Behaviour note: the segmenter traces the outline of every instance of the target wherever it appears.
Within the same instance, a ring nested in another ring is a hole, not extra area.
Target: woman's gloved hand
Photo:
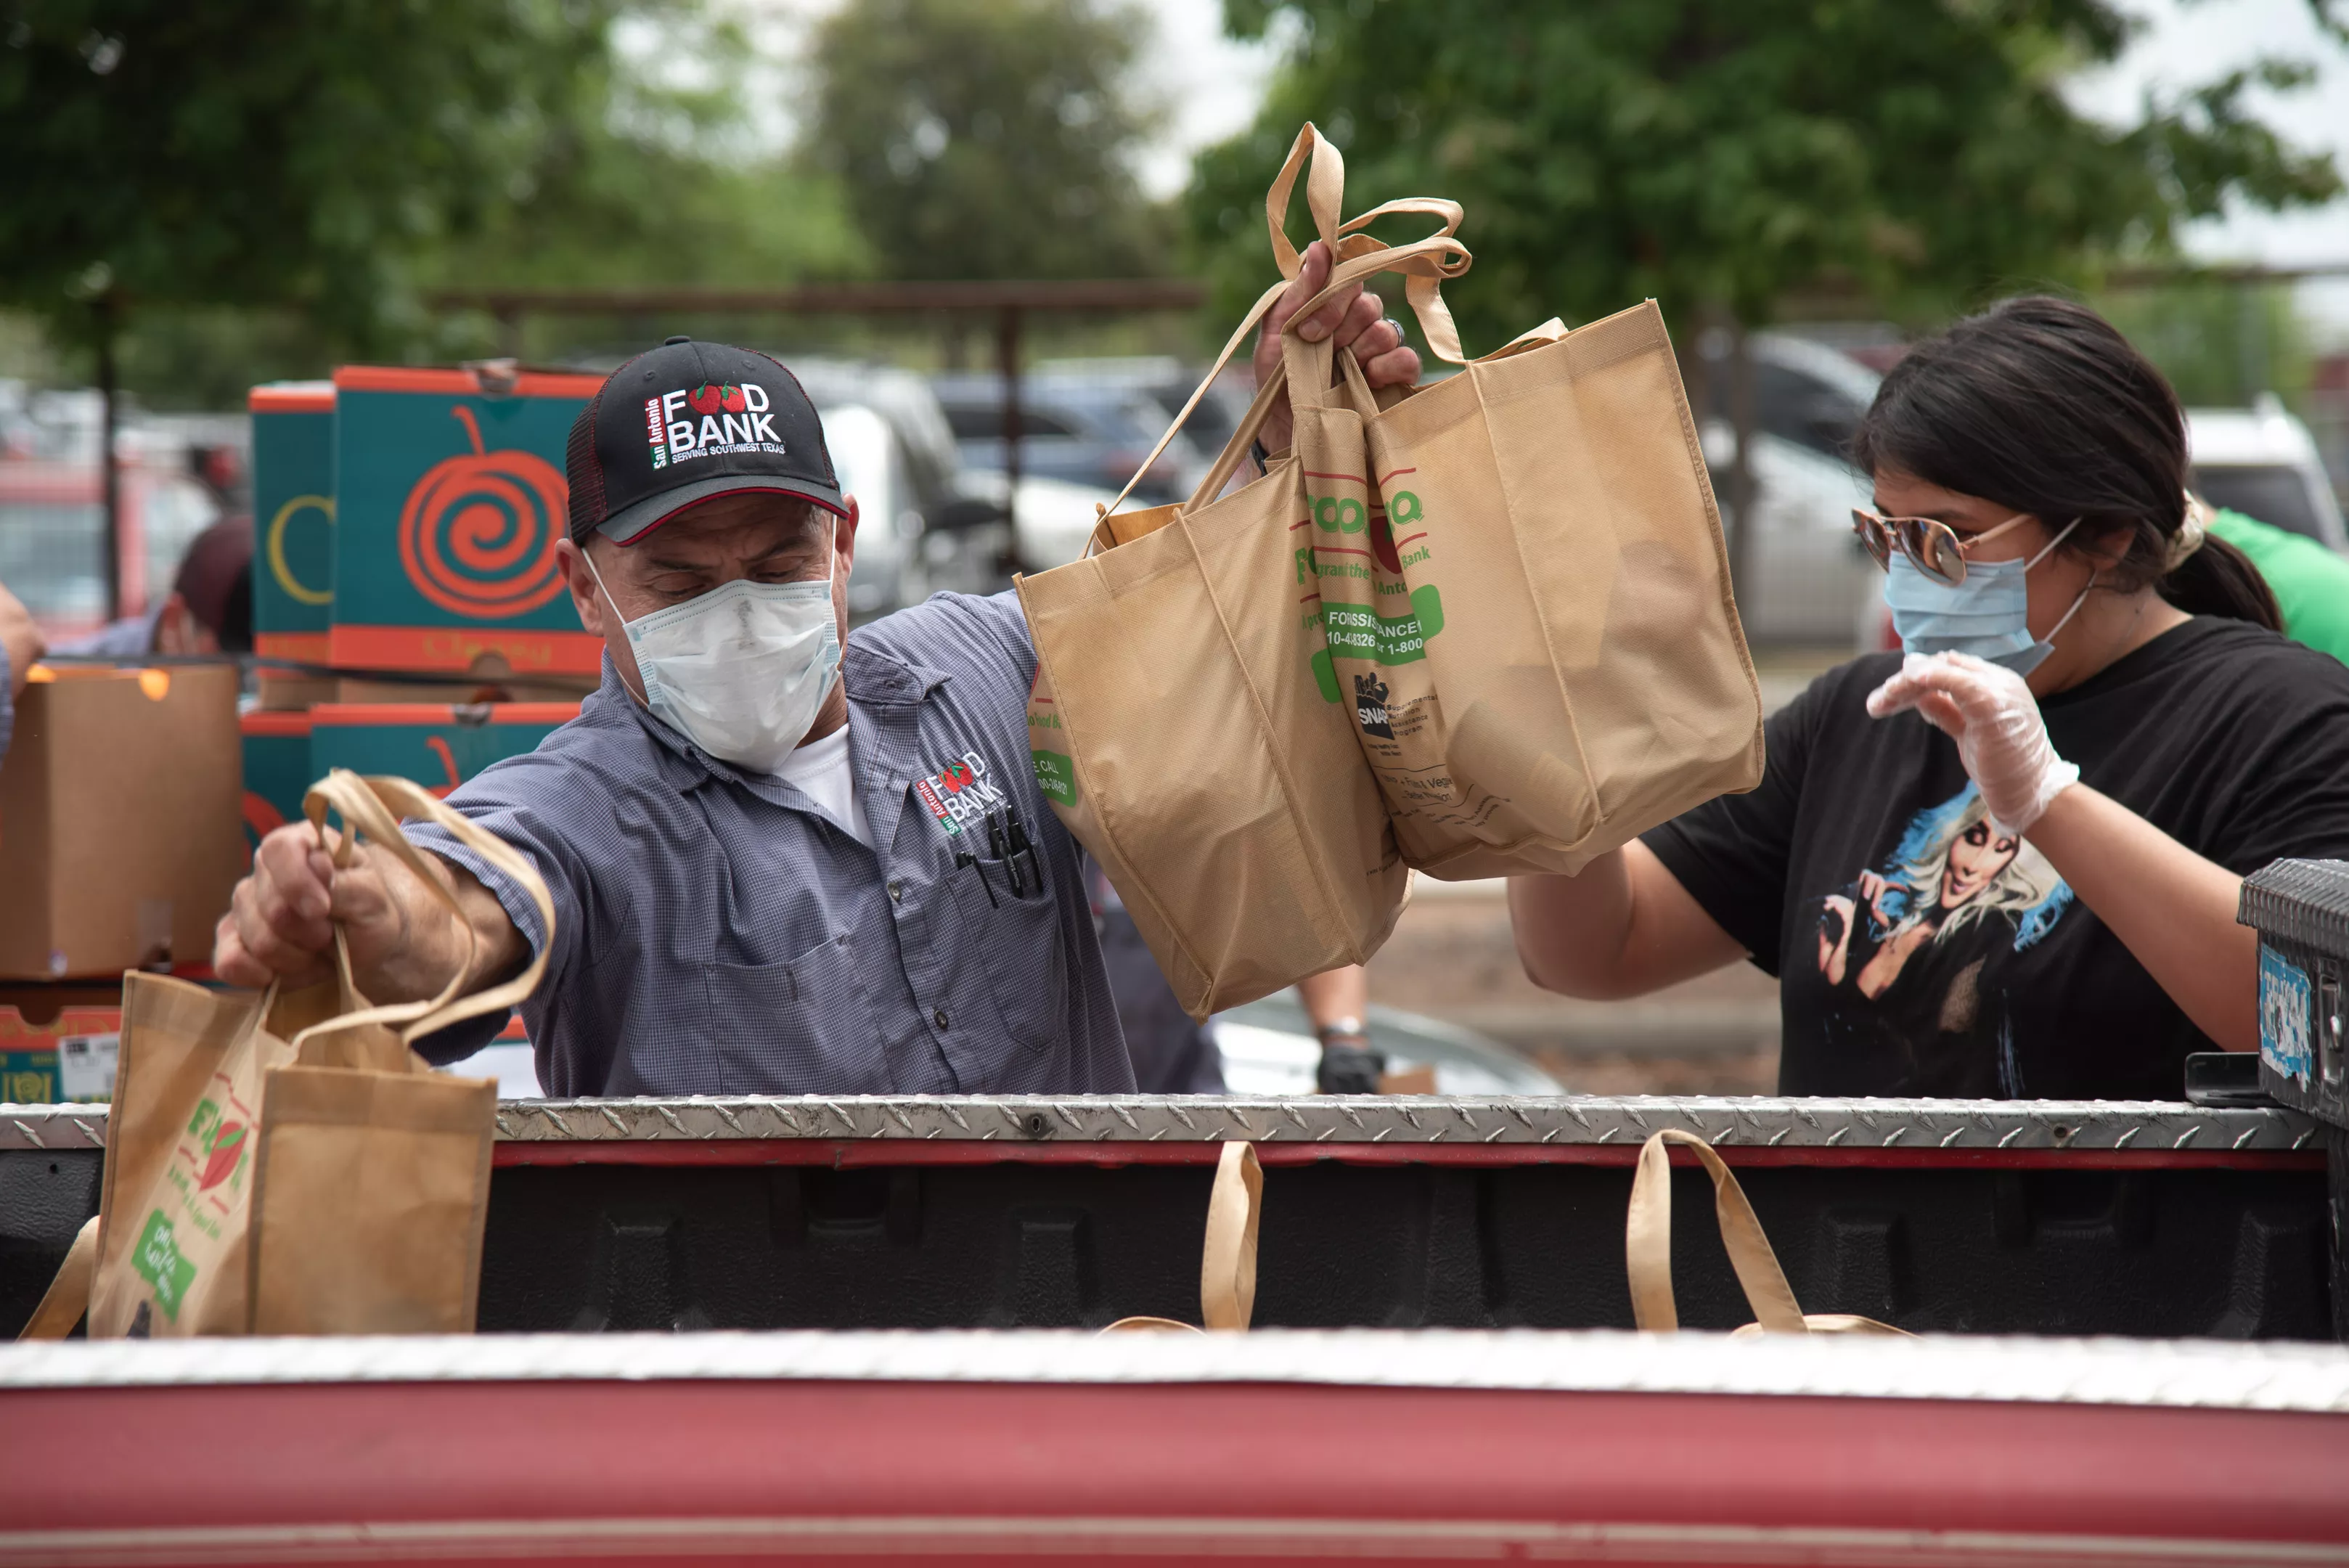
[[[2079,780],[2079,768],[2056,755],[2035,701],[2023,675],[1964,653],[1909,654],[1899,673],[1870,693],[1866,705],[1871,717],[1883,718],[1910,708],[1956,740],[1963,767],[1974,781],[1999,832],[2026,834],[2058,793]]]

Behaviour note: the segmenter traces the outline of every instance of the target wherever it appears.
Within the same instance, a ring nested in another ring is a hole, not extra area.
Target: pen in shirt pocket
[[[991,810],[986,816],[988,843],[995,857],[1002,863],[1010,890],[1015,899],[1026,897],[1021,872],[1018,860],[1014,857],[1000,813]]]

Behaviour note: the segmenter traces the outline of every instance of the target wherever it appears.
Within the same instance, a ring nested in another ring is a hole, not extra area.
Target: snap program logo
[[[1353,678],[1358,723],[1364,732],[1392,739],[1393,735],[1388,702],[1390,687],[1375,674],[1357,674]]]

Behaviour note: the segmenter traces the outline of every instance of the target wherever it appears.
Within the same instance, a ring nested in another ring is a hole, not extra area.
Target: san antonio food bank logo
[[[704,384],[689,390],[679,389],[646,400],[644,406],[647,440],[655,470],[698,457],[751,451],[781,454],[787,449],[773,423],[771,398],[766,389],[753,382],[739,384]]]
[[[936,775],[917,779],[914,785],[917,797],[945,834],[957,836],[969,823],[984,816],[989,810],[1008,804],[1007,795],[989,780],[988,763],[973,750],[947,763]]]
[[[487,451],[474,410],[458,403],[450,411],[464,427],[473,450],[436,462],[413,486],[403,507],[398,540],[408,579],[428,601],[446,611],[479,619],[499,619],[525,614],[552,601],[564,587],[554,553],[567,517],[567,487],[563,472],[537,454],[516,449]]]

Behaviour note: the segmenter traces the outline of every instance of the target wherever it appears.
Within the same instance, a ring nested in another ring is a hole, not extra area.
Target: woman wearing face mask
[[[1880,565],[1904,654],[1866,657],[1827,673],[1769,722],[1764,782],[1751,794],[1718,798],[1568,877],[1516,877],[1509,895],[1521,958],[1537,983],[1579,997],[1635,996],[1746,958],[1782,981],[1781,1091],[1792,1094],[2177,1098],[2188,1052],[2257,1047],[2256,935],[2234,920],[2241,877],[2280,857],[2349,857],[2349,668],[2277,636],[2276,605],[2248,560],[2211,535],[2189,500],[2182,410],[2161,375],[2093,311],[2058,299],[2013,299],[1919,347],[1887,377],[1854,444],[1875,496],[1853,519],[1859,540]]]

